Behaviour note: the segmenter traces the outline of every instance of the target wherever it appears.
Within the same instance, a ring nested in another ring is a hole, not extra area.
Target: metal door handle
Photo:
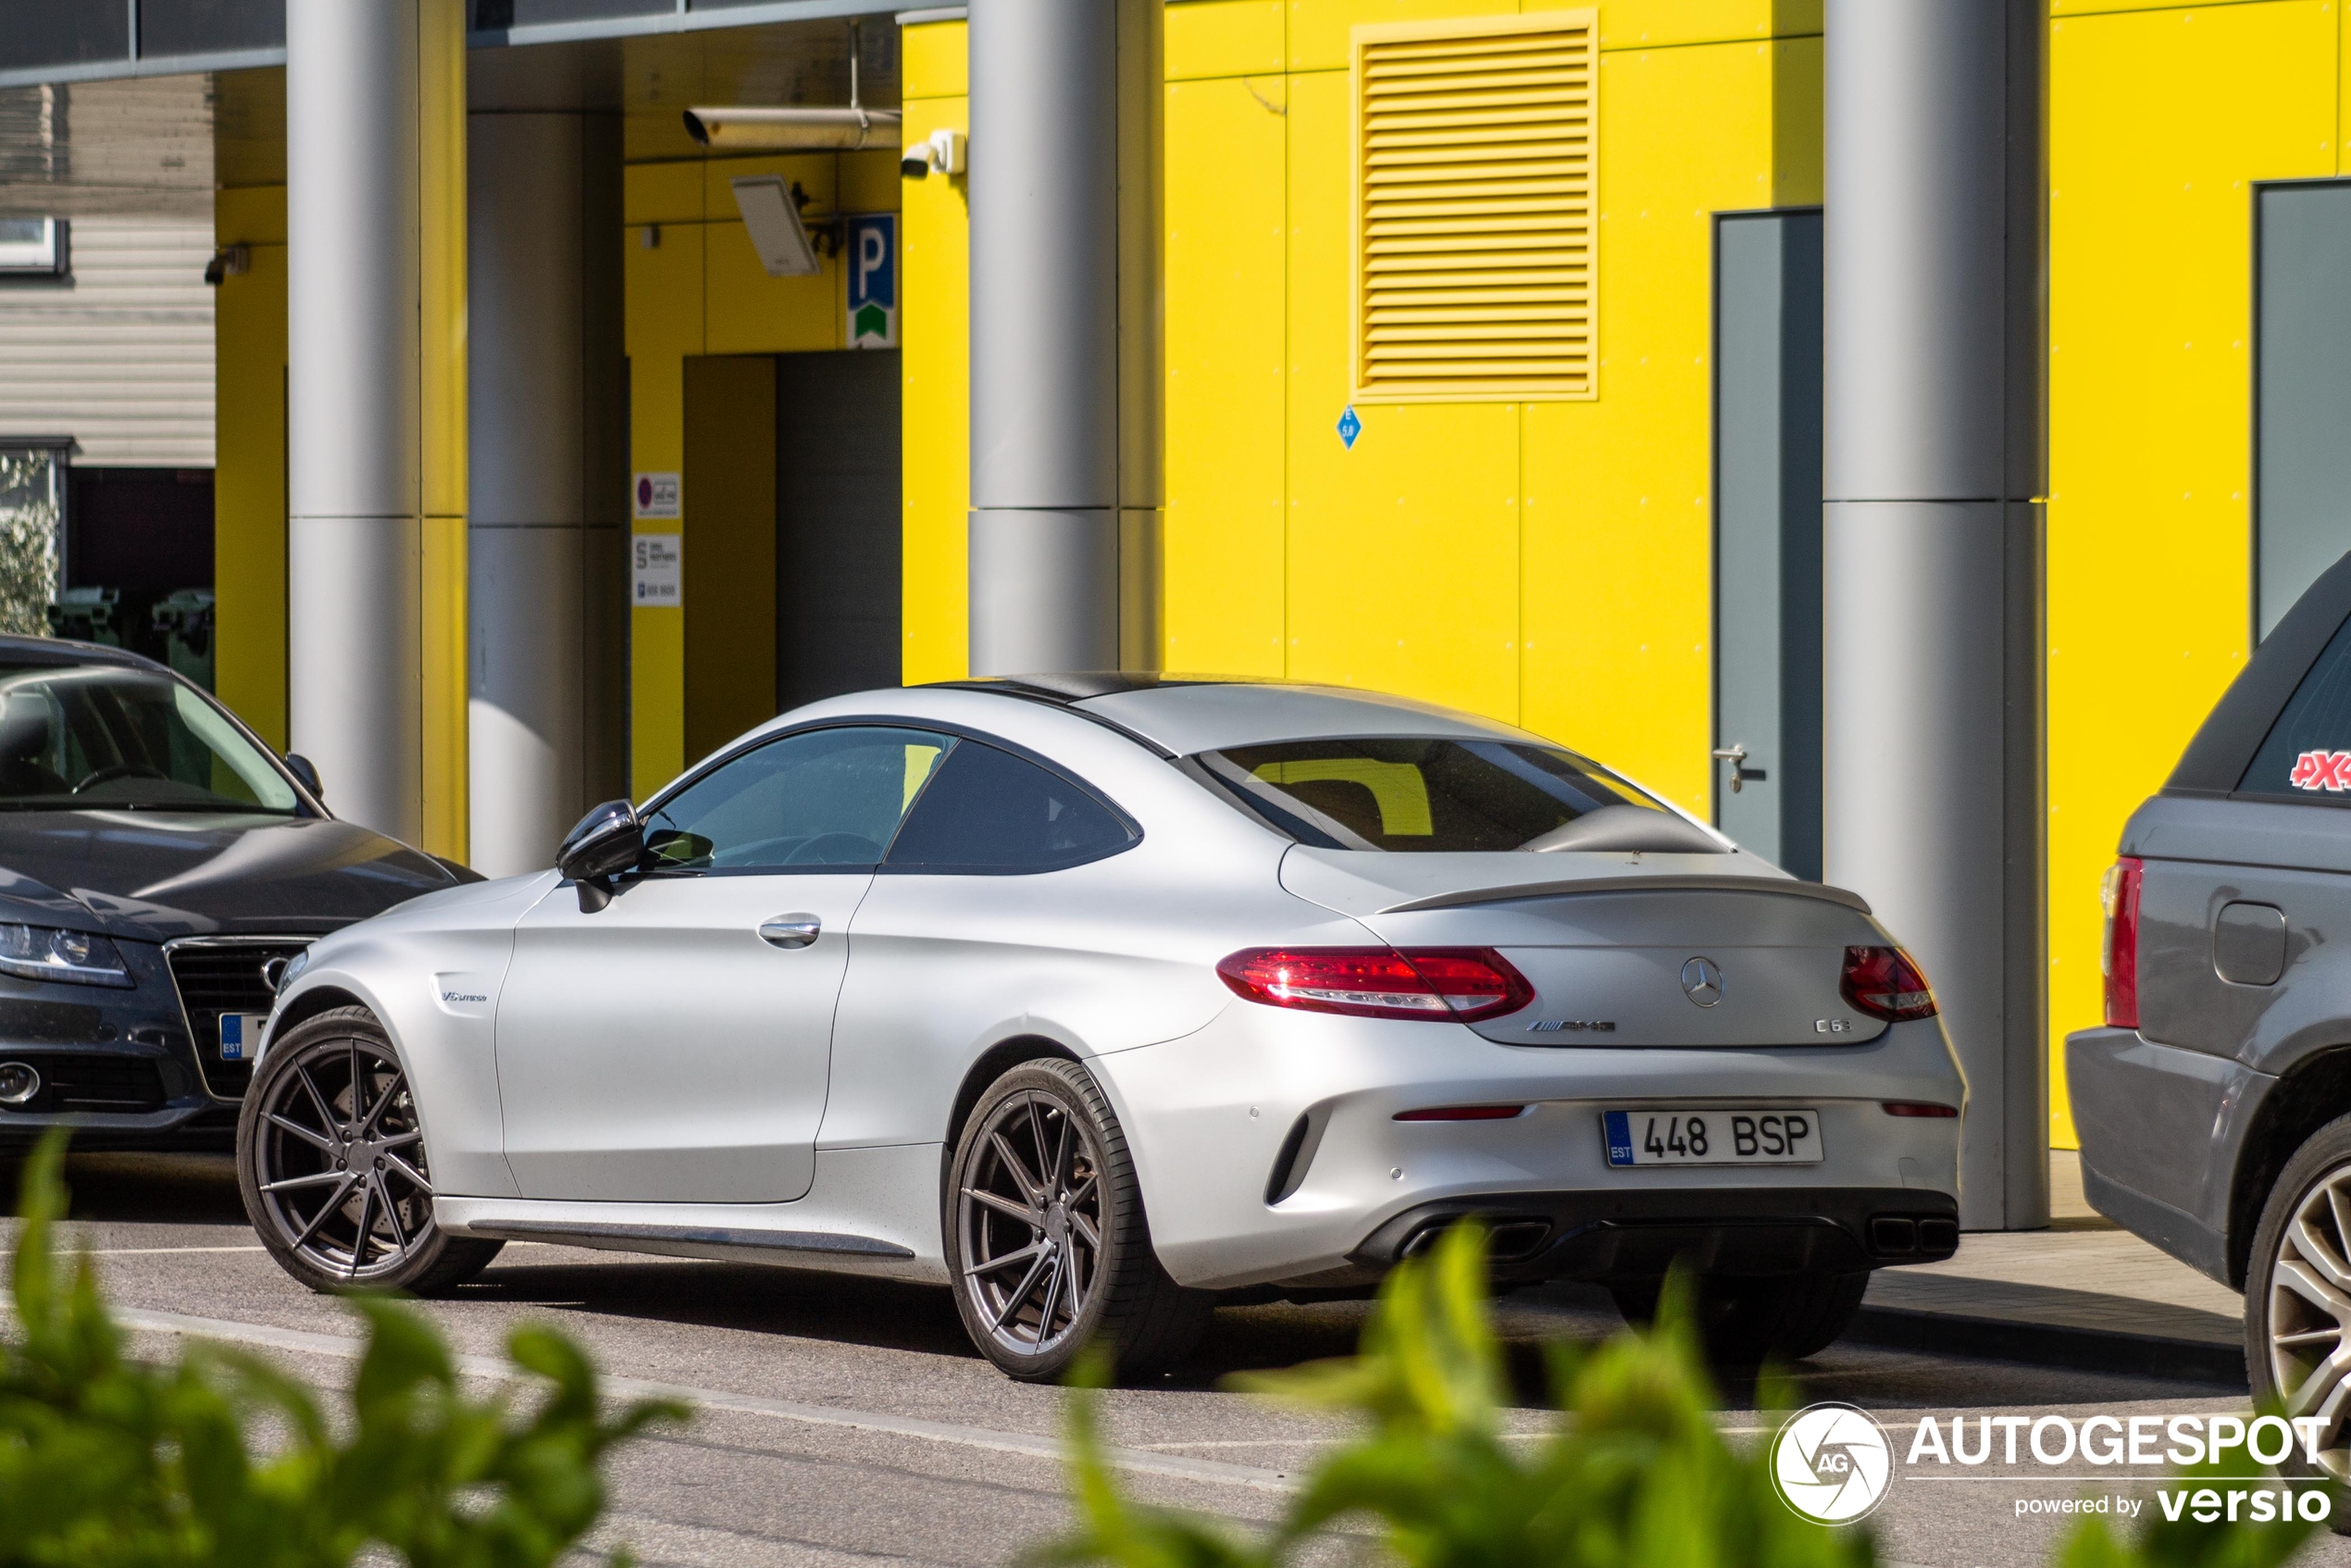
[[[1740,793],[1744,783],[1749,781],[1763,782],[1768,780],[1768,772],[1761,768],[1748,768],[1745,765],[1749,753],[1743,743],[1735,742],[1727,748],[1712,750],[1711,755],[1715,760],[1731,762],[1732,767],[1730,785],[1732,793]]]
[[[821,921],[816,915],[803,914],[793,914],[777,916],[763,923],[758,928],[759,938],[774,946],[788,949],[804,948],[814,943],[822,932]]]

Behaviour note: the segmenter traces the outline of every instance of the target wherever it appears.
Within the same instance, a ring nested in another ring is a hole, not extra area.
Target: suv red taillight
[[[1846,1001],[1862,1014],[1894,1023],[1933,1016],[1938,1009],[1927,979],[1910,957],[1900,948],[1883,946],[1847,946],[1846,950],[1839,990]]]
[[[1270,1005],[1362,1016],[1471,1021],[1513,1013],[1533,1000],[1534,989],[1513,966],[1490,949],[1432,949],[1350,948],[1248,950],[1229,955],[1217,965],[1220,977],[1238,997]]]
[[[2140,858],[2123,857],[2108,869],[2102,883],[2101,897],[2105,919],[2101,963],[2104,984],[2104,1022],[2109,1027],[2137,1029],[2139,1018],[2137,986],[2138,926],[2144,867]]]

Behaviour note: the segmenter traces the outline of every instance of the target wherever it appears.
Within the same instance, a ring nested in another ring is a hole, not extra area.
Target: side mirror
[[[557,869],[563,877],[576,883],[582,911],[591,913],[609,903],[611,893],[603,880],[636,868],[644,855],[644,830],[630,802],[619,799],[593,807],[567,835],[558,853]]]
[[[314,799],[323,801],[324,791],[317,767],[307,757],[298,753],[290,753],[283,758],[287,769]]]

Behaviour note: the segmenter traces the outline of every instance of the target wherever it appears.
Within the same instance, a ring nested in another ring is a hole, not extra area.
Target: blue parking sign
[[[898,243],[898,215],[891,213],[852,215],[846,218],[845,268],[847,284],[845,341],[848,347],[886,349],[898,347],[896,271]]]

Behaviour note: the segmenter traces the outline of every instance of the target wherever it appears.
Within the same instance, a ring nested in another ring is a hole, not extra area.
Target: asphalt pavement
[[[645,1439],[615,1462],[606,1543],[626,1543],[648,1564],[1008,1563],[1069,1522],[1059,1450],[1064,1395],[1007,1382],[970,1350],[945,1291],[704,1262],[661,1260],[517,1243],[456,1297],[427,1305],[476,1375],[495,1375],[505,1335],[520,1322],[551,1322],[581,1341],[621,1388],[682,1390],[701,1407],[691,1425]],[[71,1161],[76,1242],[92,1250],[140,1353],[164,1354],[190,1335],[226,1339],[267,1353],[323,1388],[346,1378],[358,1328],[345,1307],[301,1289],[275,1267],[244,1224],[226,1159],[115,1155]],[[1365,1310],[1352,1303],[1222,1310],[1201,1354],[1177,1375],[1106,1396],[1105,1428],[1135,1496],[1224,1516],[1244,1530],[1273,1519],[1316,1451],[1347,1435],[1342,1420],[1279,1408],[1219,1387],[1225,1375],[1349,1352]],[[1965,1356],[1936,1350],[1842,1343],[1801,1366],[1800,1398],[1845,1400],[1873,1412],[1902,1450],[1920,1416],[2070,1416],[2243,1412],[2242,1380],[2132,1375]],[[2020,1564],[2043,1562],[2070,1522],[2018,1511],[2019,1502],[2151,1492],[2154,1475],[1993,1462],[1936,1475],[1905,1468],[1876,1517],[1886,1559],[1916,1565]],[[1537,1434],[1547,1421],[1534,1396],[1539,1344],[1559,1335],[1596,1340],[1618,1325],[1603,1297],[1552,1287],[1506,1297],[1497,1316],[1530,1387],[1511,1429]],[[1734,1393],[1721,1419],[1734,1435],[1757,1436],[1760,1418]],[[2351,1544],[2328,1537],[2299,1561],[2351,1564]]]

